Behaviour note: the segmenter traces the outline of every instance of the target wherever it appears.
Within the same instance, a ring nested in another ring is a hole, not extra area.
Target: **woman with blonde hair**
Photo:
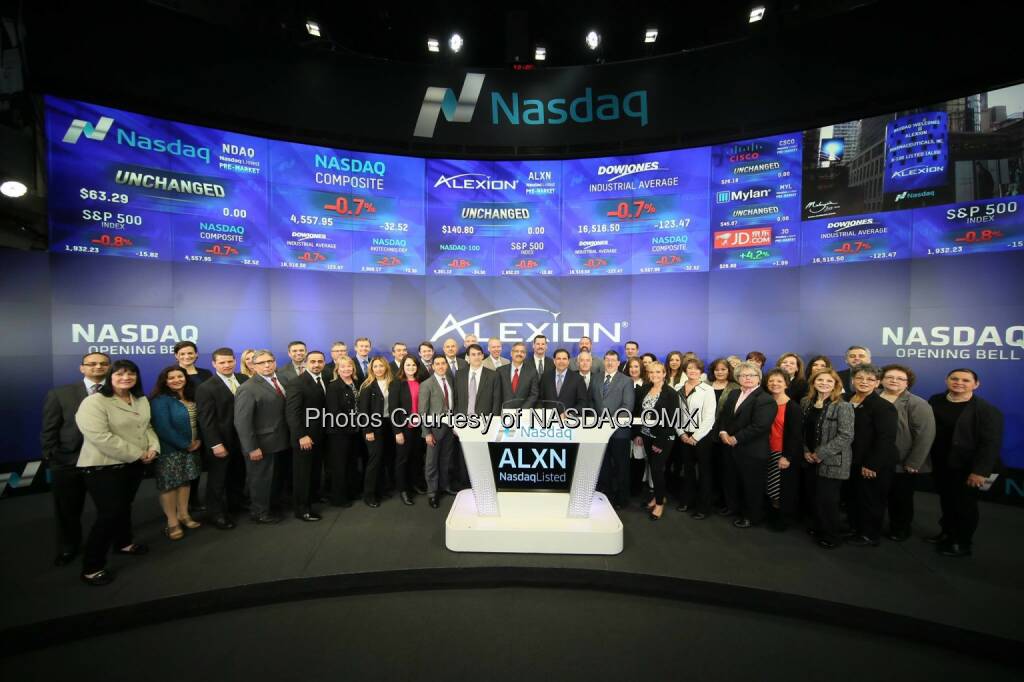
[[[390,363],[381,356],[376,356],[370,361],[368,375],[360,388],[358,399],[359,412],[371,417],[378,416],[379,425],[375,425],[372,421],[362,429],[367,449],[367,460],[365,472],[363,496],[366,504],[373,508],[380,507],[380,497],[379,493],[382,463],[390,452],[393,458],[393,436],[389,418],[389,400],[390,386],[393,380]]]

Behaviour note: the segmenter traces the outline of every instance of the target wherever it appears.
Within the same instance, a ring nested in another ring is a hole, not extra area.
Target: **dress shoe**
[[[959,558],[971,556],[972,552],[970,546],[968,545],[956,543],[952,543],[948,544],[938,546],[938,551],[941,555],[949,557]]]
[[[931,544],[941,545],[946,544],[950,541],[951,537],[949,534],[944,531],[936,535],[924,538],[924,541]]]
[[[451,487],[444,489],[444,492],[452,496],[457,496],[457,495],[459,491]]]
[[[724,517],[727,517],[735,515],[734,511],[726,507],[723,507],[715,511],[717,514]]]
[[[366,505],[372,508],[380,508],[380,500],[375,497],[368,497],[364,499]]]
[[[204,513],[207,511],[207,507],[203,504],[198,503],[194,504],[190,503],[188,507],[189,512],[200,513]]]
[[[677,510],[678,512],[682,512],[684,513],[689,511],[689,505],[685,504],[681,504],[677,506]]]
[[[65,551],[58,554],[54,560],[54,565],[58,567],[64,566],[70,564],[77,557],[78,553],[74,551]]]
[[[707,515],[701,512],[696,512],[691,515],[691,517],[695,520],[703,520],[707,518]]]
[[[413,500],[408,493],[403,491],[400,495],[402,503],[407,506],[411,506],[415,504]]]
[[[149,550],[147,545],[139,543],[134,543],[124,548],[119,548],[114,552],[118,554],[137,556],[142,556],[148,554]]]
[[[415,487],[414,485],[414,490],[417,494],[422,495],[423,495],[427,494],[427,490],[425,486],[417,485]]]
[[[752,522],[746,518],[740,518],[733,521],[733,526],[739,528],[744,529],[749,528],[753,526]]]
[[[862,537],[862,533],[858,531],[850,529],[840,533],[840,537],[846,540],[853,539],[858,537]]]
[[[300,514],[296,514],[296,518],[305,522],[314,522],[322,520],[322,517],[314,512],[310,511],[307,511]]]
[[[230,530],[236,527],[234,523],[228,517],[224,516],[217,516],[213,521],[213,526],[219,530]]]
[[[839,546],[839,542],[834,542],[825,538],[819,538],[817,544],[822,548],[831,550],[836,548]]]
[[[846,539],[847,544],[862,547],[878,547],[880,542],[863,535],[858,535]]]
[[[252,517],[253,522],[261,524],[276,524],[281,521],[281,517],[275,514],[269,513],[262,514],[254,515]]]
[[[910,532],[900,532],[898,533],[894,532],[890,532],[886,537],[890,540],[896,542],[902,542],[907,540],[910,536]]]
[[[113,582],[116,576],[116,575],[112,570],[106,569],[102,569],[102,570],[90,576],[83,574],[80,576],[82,581],[92,586],[104,586]]]
[[[431,508],[435,509],[439,508],[439,501],[437,495],[430,495],[428,501],[428,503]]]

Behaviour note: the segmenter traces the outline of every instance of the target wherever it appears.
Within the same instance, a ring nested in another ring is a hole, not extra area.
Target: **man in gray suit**
[[[532,370],[526,362],[526,345],[522,342],[517,342],[512,346],[511,353],[512,359],[511,363],[500,368],[498,374],[501,387],[501,409],[532,409],[539,398],[539,382],[536,370]]]
[[[452,456],[454,452],[454,432],[450,426],[435,423],[429,424],[425,422],[422,429],[427,445],[425,460],[425,474],[429,506],[435,509],[439,507],[438,495],[440,489],[454,494],[449,481],[449,473]],[[421,382],[419,397],[419,413],[421,417],[434,417],[450,414],[454,411],[456,396],[455,388],[448,380],[448,363],[443,355],[433,357],[432,363],[433,375]]]
[[[258,374],[240,386],[236,392],[234,405],[235,425],[246,461],[247,477],[250,491],[252,519],[259,523],[276,523],[280,521],[280,517],[271,513],[272,496],[279,494],[284,473],[279,461],[289,456],[289,433],[285,413],[286,391],[276,373],[276,359],[270,350],[257,350],[252,358]]]
[[[488,348],[489,354],[483,362],[483,366],[496,371],[501,367],[510,363],[510,361],[502,356],[502,343],[500,339],[495,338],[491,338],[488,343]]]
[[[624,409],[632,413],[635,400],[635,394],[632,380],[619,371],[619,357],[616,351],[610,350],[605,353],[603,371],[595,373],[590,383],[591,401],[598,414],[603,416],[606,409],[609,416],[614,417],[616,410]],[[630,490],[630,464],[629,460],[631,431],[630,427],[620,427],[613,434],[606,449],[600,476],[600,488],[609,498],[616,509],[621,509],[628,506]]]

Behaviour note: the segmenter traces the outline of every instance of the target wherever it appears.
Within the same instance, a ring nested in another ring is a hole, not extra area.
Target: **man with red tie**
[[[539,384],[537,371],[525,364],[527,351],[525,343],[516,341],[511,350],[512,363],[502,366],[498,371],[501,387],[501,409],[532,409],[537,402],[539,394]]]
[[[256,350],[252,362],[258,373],[239,387],[235,395],[235,425],[245,458],[250,492],[252,519],[259,523],[278,523],[281,518],[271,513],[272,498],[280,495],[285,468],[279,465],[290,456],[288,427],[285,415],[286,391],[276,374],[276,359],[270,350]]]

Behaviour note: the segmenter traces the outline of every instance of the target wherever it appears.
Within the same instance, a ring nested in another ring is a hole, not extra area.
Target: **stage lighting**
[[[757,6],[751,9],[749,17],[749,23],[754,23],[759,21],[763,18],[765,11],[765,6]]]
[[[592,50],[596,50],[599,46],[601,42],[601,36],[596,30],[592,30],[588,32],[585,39],[587,46]]]
[[[546,47],[537,46],[535,50],[535,61],[542,61],[546,60]]]
[[[319,24],[314,21],[306,21],[306,29],[309,35],[316,37],[321,37],[321,33]]]
[[[655,43],[657,39],[658,35],[658,28],[648,28],[645,32],[645,36],[644,43]]]
[[[0,184],[0,192],[5,196],[12,198],[19,198],[23,196],[27,193],[28,189],[26,185],[19,181],[13,180],[9,180]]]
[[[460,51],[464,44],[463,38],[457,33],[453,33],[448,42],[449,47],[453,53],[457,53]]]

